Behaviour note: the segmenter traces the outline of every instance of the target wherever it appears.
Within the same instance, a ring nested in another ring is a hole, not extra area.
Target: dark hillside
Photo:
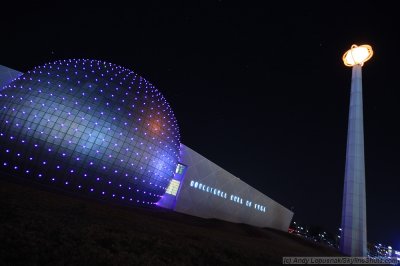
[[[0,265],[7,265],[281,265],[282,256],[341,256],[337,251],[311,243],[290,234],[270,229],[263,229],[241,224],[237,224],[210,219],[203,219],[160,209],[145,209],[116,205],[48,190],[39,187],[23,185],[0,178]]]

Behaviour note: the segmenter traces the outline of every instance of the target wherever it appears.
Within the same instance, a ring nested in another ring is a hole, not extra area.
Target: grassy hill
[[[7,265],[280,265],[283,256],[340,256],[340,253],[335,250],[312,243],[287,233],[271,229],[256,228],[248,225],[231,223],[212,219],[203,219],[162,209],[149,209],[121,206],[95,200],[47,190],[41,187],[11,182],[7,179],[0,179],[0,265]]]

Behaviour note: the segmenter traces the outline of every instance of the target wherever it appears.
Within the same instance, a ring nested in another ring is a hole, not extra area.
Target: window
[[[179,189],[180,181],[176,180],[177,179],[172,179],[166,191],[167,194],[172,194],[170,195],[176,196],[178,189]]]
[[[175,173],[179,174],[183,174],[183,172],[185,168],[185,166],[181,164],[178,163],[176,169]]]

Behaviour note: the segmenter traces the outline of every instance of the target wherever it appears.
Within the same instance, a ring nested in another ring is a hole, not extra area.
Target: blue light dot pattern
[[[141,204],[155,204],[164,193],[173,176],[179,157],[179,129],[174,115],[168,103],[158,90],[149,82],[132,71],[117,65],[95,60],[72,59],[52,62],[35,68],[19,77],[0,91],[0,169],[6,172],[62,187],[68,190],[79,191],[102,198],[109,198]]]

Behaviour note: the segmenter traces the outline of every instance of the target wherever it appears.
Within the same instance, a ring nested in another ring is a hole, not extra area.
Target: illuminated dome
[[[176,120],[170,107],[159,91],[150,83],[130,70],[113,64],[95,60],[62,60],[40,66],[24,74],[0,91],[0,155],[1,171],[61,187],[70,191],[79,191],[102,198],[112,198],[124,201],[145,204],[153,204],[163,195],[174,173],[179,157],[179,132]]]

